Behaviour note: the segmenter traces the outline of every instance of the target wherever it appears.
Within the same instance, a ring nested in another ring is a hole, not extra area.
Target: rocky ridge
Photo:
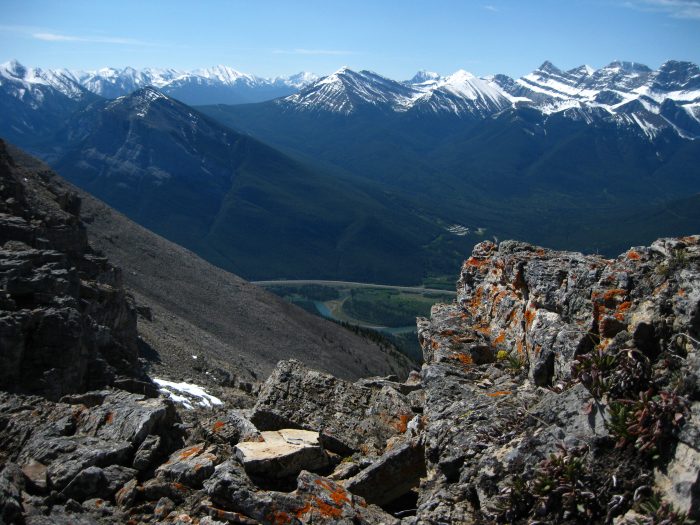
[[[17,391],[25,384],[15,375],[0,394],[0,518],[7,523],[190,523],[209,524],[377,523],[396,524],[479,523],[678,523],[700,516],[699,346],[700,332],[700,235],[678,239],[660,239],[648,247],[633,248],[614,260],[568,252],[556,252],[514,241],[478,244],[462,268],[455,304],[433,306],[430,318],[417,321],[426,364],[403,382],[392,376],[347,381],[310,369],[295,360],[281,361],[260,389],[252,409],[217,406],[188,411],[166,399],[123,390],[135,384],[149,385],[137,366],[128,368],[113,357],[125,354],[131,331],[117,330],[119,316],[101,315],[100,346],[87,335],[85,360],[100,363],[101,383],[47,383],[45,372],[62,363],[59,351],[34,367],[26,392]],[[47,251],[51,225],[59,225],[78,239],[64,257],[87,257],[78,222],[56,212],[63,222],[33,216],[23,220],[34,228],[25,246],[11,240],[3,249]],[[13,286],[4,288],[3,316],[42,312],[67,302],[65,288],[42,289],[21,297]],[[89,295],[77,296],[82,302],[72,306],[85,327],[95,309]],[[43,269],[31,283],[57,282],[64,273],[41,279],[48,272],[64,269],[23,263],[21,269]],[[21,206],[30,198],[16,192],[4,198],[5,206]],[[129,299],[116,284],[107,311]],[[57,204],[72,199],[59,191],[46,200]]]
[[[53,184],[53,174],[48,170],[31,176],[16,165],[0,142],[0,260],[0,339],[2,346],[0,357],[0,388],[44,395],[55,400],[64,395],[115,384],[142,393],[156,391],[138,364],[138,343],[136,327],[136,311],[132,300],[123,287],[121,271],[89,247],[85,227],[79,220],[80,200],[76,194]]]

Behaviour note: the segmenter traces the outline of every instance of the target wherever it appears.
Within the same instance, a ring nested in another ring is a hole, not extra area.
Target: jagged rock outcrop
[[[136,314],[132,302],[122,286],[121,273],[104,258],[89,248],[85,229],[79,218],[80,200],[76,195],[52,184],[53,176],[50,172],[31,173],[16,165],[6,149],[4,142],[0,141],[0,343],[0,389],[38,394],[57,400],[62,395],[110,385],[120,385],[135,391],[155,392],[138,364]]]
[[[700,399],[697,383],[700,327],[700,236],[660,240],[647,247],[633,248],[614,260],[566,252],[555,252],[518,242],[480,243],[462,268],[455,304],[433,306],[430,320],[419,320],[419,334],[426,362],[422,370],[427,424],[425,435],[427,476],[421,485],[416,523],[549,520],[610,522],[647,504],[642,520],[672,516],[668,502],[696,519],[700,512],[697,459],[700,448],[697,433],[700,423],[692,414]]]

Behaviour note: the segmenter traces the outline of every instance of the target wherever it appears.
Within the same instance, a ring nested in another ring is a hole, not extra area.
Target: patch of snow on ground
[[[183,382],[178,383],[157,378],[152,379],[160,388],[160,392],[167,396],[176,403],[180,403],[188,409],[193,409],[193,403],[206,408],[210,408],[216,405],[222,405],[223,403],[220,399],[207,393],[203,388],[195,384]]]

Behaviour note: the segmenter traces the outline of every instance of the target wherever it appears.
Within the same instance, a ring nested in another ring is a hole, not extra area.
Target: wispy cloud
[[[92,36],[83,36],[69,35],[47,32],[35,32],[30,35],[38,40],[53,42],[74,42],[97,43],[123,45],[155,45],[151,43],[129,38]]]
[[[42,28],[33,26],[13,25],[4,25],[0,24],[0,32],[20,34],[30,38],[47,42],[75,42],[105,44],[122,45],[155,46],[162,45],[157,43],[144,41],[136,39],[113,36],[95,35],[80,35],[60,33],[47,28]]]
[[[498,8],[493,5],[482,5],[483,9],[493,12],[498,12],[499,10]]]
[[[352,55],[357,53],[352,51],[342,50],[314,49],[294,48],[296,49],[276,49],[272,51],[275,54],[306,55]]]
[[[700,20],[700,0],[628,0],[623,4],[627,7],[655,12],[664,13],[673,18],[690,19]]]

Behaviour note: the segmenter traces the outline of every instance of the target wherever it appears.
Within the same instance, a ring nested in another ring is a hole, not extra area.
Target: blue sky
[[[479,75],[502,73],[521,77],[547,59],[565,69],[586,63],[598,68],[616,59],[638,61],[655,68],[667,59],[689,60],[700,64],[700,0],[440,0],[424,1],[402,0],[306,0],[192,1],[121,0],[117,2],[94,0],[4,0],[0,28],[0,62],[14,58],[28,66],[81,68],[157,66],[187,69],[222,64],[263,76],[294,73],[303,70],[325,75],[346,64],[354,69],[369,69],[396,79],[408,78],[421,68],[446,74],[462,68]]]

